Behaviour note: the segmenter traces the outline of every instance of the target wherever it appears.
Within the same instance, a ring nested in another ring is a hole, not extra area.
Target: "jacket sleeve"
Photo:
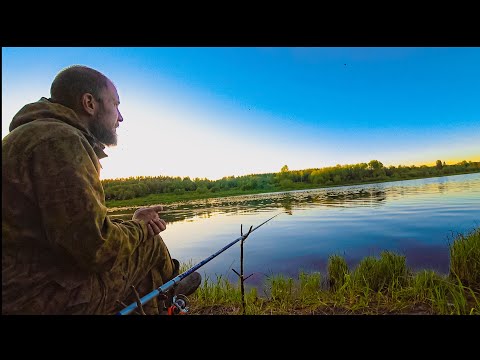
[[[148,236],[146,224],[141,220],[113,221],[107,214],[105,203],[104,191],[99,176],[99,167],[98,159],[88,141],[79,136],[69,136],[64,138],[56,138],[45,141],[35,147],[31,160],[31,170],[37,199],[46,237],[50,245],[61,254],[69,253],[79,265],[87,270],[96,272],[107,271],[131,255],[135,250]]]

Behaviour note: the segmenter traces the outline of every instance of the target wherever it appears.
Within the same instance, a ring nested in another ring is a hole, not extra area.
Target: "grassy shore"
[[[280,275],[268,277],[265,282],[263,296],[259,295],[256,288],[252,288],[242,296],[241,283],[233,284],[220,276],[214,281],[205,278],[201,285],[190,298],[189,315],[315,315],[328,314],[371,315],[376,314],[389,315],[412,314],[435,315],[480,315],[480,226],[467,233],[458,235],[449,246],[450,266],[448,275],[441,275],[429,270],[414,272],[407,268],[405,257],[388,251],[382,252],[379,258],[366,257],[353,269],[349,269],[344,258],[337,255],[329,257],[326,276],[319,272],[311,273],[300,273],[296,279],[284,277]],[[192,264],[182,264],[182,271],[186,271]]]

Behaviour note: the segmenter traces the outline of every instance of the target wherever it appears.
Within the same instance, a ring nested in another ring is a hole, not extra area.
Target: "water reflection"
[[[286,194],[286,195],[282,201],[281,202],[286,214],[291,215],[293,215],[292,210],[292,198],[291,194]]]
[[[182,203],[175,203],[164,206],[162,216],[167,222],[188,221],[195,217],[206,218],[221,214],[240,214],[246,212],[268,211],[282,209],[289,215],[293,214],[292,209],[306,209],[317,206],[336,207],[352,207],[365,206],[370,207],[381,206],[388,196],[384,188],[378,187],[357,187],[347,187],[297,191],[250,195],[235,196],[223,198],[195,200]],[[118,209],[110,212],[110,216],[125,219],[131,219],[134,209]]]
[[[439,179],[437,184],[432,179],[414,180],[365,185],[350,186],[311,190],[305,190],[264,194],[235,196],[223,198],[195,200],[172,204],[165,206],[164,217],[167,221],[173,222],[185,220],[193,217],[204,216],[208,217],[223,213],[240,213],[246,211],[257,211],[262,209],[267,210],[283,208],[287,213],[291,213],[294,207],[302,209],[320,205],[335,207],[353,207],[362,206],[371,207],[382,206],[387,199],[401,198],[413,195],[427,194],[436,192],[441,194],[467,192],[473,184],[467,183],[457,183],[450,191],[448,181],[443,178],[434,178]],[[110,215],[129,220],[135,209],[110,209]],[[421,184],[422,180],[426,183]]]

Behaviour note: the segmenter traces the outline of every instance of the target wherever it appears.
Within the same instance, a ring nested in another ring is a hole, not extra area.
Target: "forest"
[[[385,167],[379,160],[372,160],[366,163],[351,164],[320,168],[313,168],[301,170],[290,170],[286,164],[276,173],[255,174],[240,176],[226,176],[217,180],[210,180],[206,178],[200,178],[160,176],[141,176],[102,180],[106,200],[127,200],[146,196],[152,194],[168,194],[180,196],[190,194],[204,195],[235,191],[239,193],[268,192],[348,185],[403,180],[480,172],[480,162],[464,161],[454,164],[448,165],[443,161],[437,160],[435,166],[391,166]]]

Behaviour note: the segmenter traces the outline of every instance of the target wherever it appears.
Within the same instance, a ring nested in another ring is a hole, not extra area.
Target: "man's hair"
[[[51,85],[50,93],[52,102],[58,103],[77,111],[81,110],[81,98],[85,93],[89,93],[93,95],[95,99],[100,100],[100,93],[102,89],[107,87],[109,79],[104,75],[98,71],[88,67],[80,65],[72,65],[60,71],[56,76]]]

